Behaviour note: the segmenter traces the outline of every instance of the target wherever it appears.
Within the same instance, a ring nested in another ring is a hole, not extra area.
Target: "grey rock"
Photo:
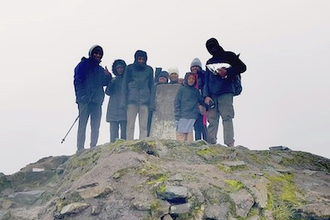
[[[191,211],[191,207],[193,206],[189,203],[185,203],[183,204],[175,205],[171,205],[170,209],[170,213],[173,214],[181,214],[190,213]]]
[[[236,210],[236,215],[241,217],[246,218],[248,214],[254,203],[254,199],[250,193],[245,189],[242,189],[237,192],[231,193],[230,194],[231,199],[234,201]]]
[[[247,164],[243,161],[223,161],[222,164],[228,167],[235,167],[244,166]]]
[[[180,186],[165,186],[165,188],[164,192],[160,192],[159,195],[160,198],[164,200],[170,200],[168,201],[175,200],[179,200],[187,198],[188,193],[188,189],[186,187]]]
[[[304,219],[329,219],[330,183],[330,160],[325,158],[304,152],[276,150],[256,151],[236,148],[232,149],[219,145],[209,145],[202,141],[184,143],[173,140],[147,138],[136,141],[119,141],[98,146],[94,153],[90,150],[86,150],[80,156],[74,155],[66,158],[44,158],[35,163],[29,165],[13,175],[0,177],[0,219],[52,219],[69,218],[73,220],[106,219],[126,220],[131,219],[140,219],[171,220],[170,210],[180,218],[201,220],[206,219],[214,219],[237,220],[242,218],[273,220],[273,212],[269,207],[268,200],[275,207],[283,206],[286,201],[282,201],[282,193],[288,190],[283,187],[288,187],[293,193],[285,197],[296,201],[292,202],[290,211],[299,215]],[[233,180],[244,185],[236,188],[228,187],[228,180]],[[33,167],[44,168],[44,172],[32,172]],[[223,166],[232,168],[244,166],[244,169],[231,169],[225,170]],[[210,155],[209,160],[200,156],[204,153]],[[21,196],[30,197],[27,204]],[[64,172],[55,172],[61,168]],[[259,212],[260,216],[252,215]],[[253,204],[253,214],[251,208]]]
[[[90,206],[89,204],[80,202],[76,202],[78,203],[72,203],[65,206],[64,206],[60,212],[61,215],[66,215],[77,214],[81,212]]]
[[[268,148],[271,150],[277,151],[290,150],[288,147],[283,146],[273,146]]]
[[[219,204],[208,204],[205,209],[205,215],[206,219],[223,220],[227,220],[229,213],[230,208],[230,204],[228,203],[221,203]]]
[[[33,191],[21,192],[17,192],[8,196],[9,199],[16,203],[22,204],[31,205],[37,201],[42,195],[45,191],[46,190],[31,190]]]

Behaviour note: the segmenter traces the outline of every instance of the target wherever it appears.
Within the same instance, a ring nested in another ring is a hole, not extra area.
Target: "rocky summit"
[[[187,143],[173,140],[143,139],[145,140],[125,141],[119,140],[114,143],[101,145],[93,149],[87,149],[77,155],[52,157],[47,157],[28,165],[12,175],[0,174],[0,220],[66,219],[81,220],[97,219],[104,220],[244,220],[272,220],[301,219],[318,220],[330,219],[330,160],[310,153],[294,151],[284,147],[274,147],[267,150],[250,150],[242,146],[231,148],[220,145],[210,145],[203,141]]]

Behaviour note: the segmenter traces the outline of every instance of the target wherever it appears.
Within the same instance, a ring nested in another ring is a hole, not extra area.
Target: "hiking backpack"
[[[241,94],[243,87],[242,89],[241,78],[241,74],[237,74],[236,76],[235,74],[235,78],[234,76],[232,80],[232,84],[233,92],[234,96],[237,96]]]

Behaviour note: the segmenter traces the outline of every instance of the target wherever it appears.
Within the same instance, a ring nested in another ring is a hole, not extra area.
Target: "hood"
[[[101,53],[101,60],[103,56],[103,48],[102,47],[98,45],[95,45],[91,47],[88,54],[90,58],[91,56],[92,58],[92,54],[96,51],[102,52]]]
[[[147,61],[147,53],[145,51],[141,50],[137,50],[134,55],[134,62],[137,63],[138,56],[139,57],[144,57],[145,59],[145,65]]]
[[[162,77],[166,78],[166,83],[168,83],[169,75],[170,74],[166,71],[161,71],[158,76],[158,80],[161,76]],[[158,81],[157,83],[159,83]]]
[[[147,63],[146,65],[147,61],[147,53],[145,51],[141,50],[137,50],[134,55],[134,65],[137,70],[142,70],[146,67]],[[138,57],[143,57],[145,58],[145,62],[141,64],[139,63],[138,62]]]
[[[112,73],[116,76],[120,75],[118,74],[116,69],[118,66],[122,66],[125,72],[126,65],[127,66],[125,61],[121,59],[117,59],[117,61],[116,59],[112,65]]]
[[[184,85],[187,86],[192,87],[196,87],[197,83],[197,78],[196,74],[195,74],[191,72],[187,72],[185,75],[184,81]],[[195,79],[195,83],[194,84],[190,86],[189,84],[188,86],[188,78],[190,75],[194,75],[193,76]]]
[[[214,38],[210,38],[206,43],[206,47],[209,53],[212,55],[220,54],[220,53],[224,52],[223,48],[219,45],[218,41]]]

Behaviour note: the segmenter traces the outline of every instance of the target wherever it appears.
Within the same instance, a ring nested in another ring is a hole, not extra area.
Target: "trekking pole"
[[[80,115],[78,115],[71,126],[68,131],[64,137],[61,142],[61,145],[65,140],[65,139],[68,135],[76,122],[78,120],[79,116]]]
[[[61,144],[64,142],[66,137],[67,137],[74,125],[77,121],[79,119],[80,113],[79,114],[76,118],[73,123],[64,137],[61,142]],[[89,103],[85,103],[87,104],[83,104],[85,105],[83,106],[81,111],[84,111],[87,106]]]

